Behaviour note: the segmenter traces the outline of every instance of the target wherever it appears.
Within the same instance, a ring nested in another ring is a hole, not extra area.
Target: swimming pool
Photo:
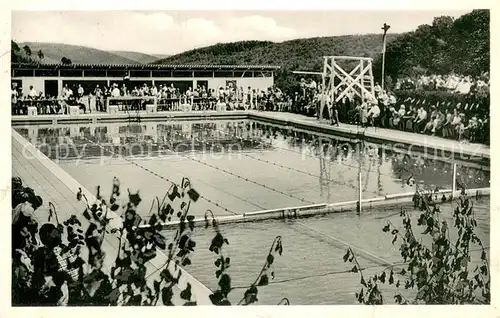
[[[144,203],[139,211],[145,216],[149,210],[149,205],[156,196],[162,198],[170,186],[170,181],[179,183],[183,177],[188,177],[193,185],[203,196],[192,213],[202,216],[207,208],[220,216],[283,207],[357,200],[358,172],[362,175],[363,198],[413,191],[406,181],[411,176],[421,183],[442,188],[452,188],[452,164],[446,160],[375,144],[332,136],[327,136],[245,119],[241,120],[216,120],[91,124],[81,125],[16,127],[14,128],[91,192],[100,184],[104,195],[108,194],[114,176],[119,177],[123,187],[134,191],[139,190]],[[489,167],[461,161],[458,166],[457,181],[466,184],[468,188],[489,187]]]
[[[225,246],[225,256],[231,258],[231,267],[227,270],[231,276],[232,286],[248,286],[255,280],[275,236],[281,235],[284,248],[282,256],[276,256],[274,263],[275,279],[267,286],[259,288],[259,305],[275,305],[284,297],[288,298],[293,305],[311,305],[358,304],[354,294],[361,289],[359,274],[350,272],[352,264],[342,262],[347,246],[353,247],[366,278],[374,274],[379,274],[387,267],[383,261],[392,264],[400,264],[403,260],[398,249],[401,243],[391,244],[392,236],[382,231],[383,226],[389,221],[398,226],[402,226],[402,220],[398,209],[378,210],[365,211],[359,216],[355,213],[339,213],[292,220],[273,220],[225,225],[221,226],[222,234],[229,239],[229,245]],[[192,256],[192,263],[187,270],[209,288],[217,289],[214,263],[216,256],[208,250],[214,234],[212,229],[196,228],[194,236],[197,246]],[[474,212],[478,225],[475,232],[487,248],[490,244],[489,215],[490,197],[483,197],[478,199],[473,198]],[[455,242],[458,233],[453,226],[452,211],[456,204],[441,204],[440,220],[450,223],[450,241]],[[417,237],[422,237],[424,243],[429,243],[429,236],[421,235],[423,228],[416,226],[420,212],[409,208],[412,213],[413,226]],[[393,285],[379,284],[388,304],[394,303],[393,295],[396,289]],[[245,288],[238,288],[231,292],[229,299],[232,303],[239,302],[244,292]],[[471,270],[480,259],[480,252],[474,244],[471,247]],[[407,296],[413,292],[399,288],[400,292]],[[368,253],[377,257],[368,257]]]
[[[114,176],[119,176],[123,188],[139,189],[143,200],[139,207],[141,214],[147,215],[152,199],[165,193],[170,186],[169,180],[180,182],[183,176],[189,177],[193,185],[207,200],[200,199],[190,210],[193,215],[202,216],[208,207],[219,216],[294,205],[355,200],[358,172],[361,168],[363,198],[413,191],[406,181],[411,174],[419,182],[444,188],[451,188],[451,162],[445,158],[436,158],[376,144],[311,133],[250,120],[124,123],[85,125],[14,127],[17,131],[90,191],[100,184],[106,197]],[[261,268],[266,253],[277,234],[283,238],[284,254],[275,260],[276,279],[259,291],[259,304],[275,305],[285,296],[295,305],[342,304],[356,304],[355,292],[359,291],[359,275],[349,272],[352,265],[341,261],[348,245],[361,251],[357,256],[367,275],[379,272],[385,267],[379,259],[392,263],[401,261],[397,247],[391,244],[391,238],[381,230],[388,220],[395,224],[401,223],[398,210],[384,207],[357,213],[341,213],[297,219],[270,220],[222,225],[221,230],[230,242],[225,252],[231,259],[230,273],[233,286],[244,287],[252,283]],[[197,246],[190,265],[185,269],[210,289],[216,289],[214,255],[207,250],[214,234],[212,229],[195,228],[194,236]],[[489,187],[489,166],[459,161],[457,181],[471,188]],[[477,235],[489,247],[489,197],[474,199],[476,218],[478,222]],[[452,203],[442,204],[442,218],[451,223]],[[229,297],[232,302],[237,302],[245,291],[238,287]],[[394,291],[392,287],[383,286],[389,302]],[[474,262],[480,258],[476,250],[472,256]],[[453,228],[450,235],[453,240],[456,234]]]

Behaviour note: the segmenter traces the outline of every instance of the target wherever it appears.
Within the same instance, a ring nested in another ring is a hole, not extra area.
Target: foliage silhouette
[[[173,184],[162,199],[156,198],[151,205],[149,220],[144,220],[137,212],[137,206],[142,202],[139,193],[127,192],[127,203],[120,204],[120,181],[114,177],[110,198],[106,201],[101,195],[100,187],[97,187],[96,201],[91,204],[80,188],[75,197],[84,204],[83,220],[74,215],[61,223],[54,205],[49,203],[49,222],[39,227],[33,211],[42,205],[41,198],[36,196],[32,189],[24,187],[20,178],[13,178],[13,234],[12,259],[13,273],[12,298],[13,305],[29,306],[34,305],[110,306],[123,305],[157,305],[160,300],[165,305],[197,305],[196,296],[189,282],[182,283],[183,267],[191,265],[191,255],[197,246],[193,236],[195,225],[194,216],[189,214],[191,206],[200,195],[190,186],[189,179],[184,178],[179,185]],[[222,256],[223,245],[230,243],[219,231],[215,217],[211,214],[216,234],[209,249],[222,257],[216,261],[221,268],[216,275],[220,288],[210,296],[215,305],[228,305],[227,294],[231,291],[230,276],[224,271],[229,267],[230,259]],[[266,260],[265,267],[259,275],[258,280],[272,267],[268,257],[276,252],[282,253],[281,238],[277,238],[273,244]],[[147,272],[147,263],[163,253],[164,263],[151,272]],[[164,225],[167,220],[174,221],[173,238],[165,237]],[[112,254],[113,241],[117,242],[116,255]],[[256,301],[257,288],[253,288],[255,295],[251,301]],[[120,217],[116,217],[116,212],[121,212]]]
[[[357,301],[362,304],[377,305],[387,303],[378,284],[386,284],[395,286],[398,291],[394,296],[396,304],[490,304],[490,281],[489,268],[486,250],[478,236],[474,232],[477,222],[474,215],[472,200],[466,196],[464,189],[457,201],[457,206],[453,213],[454,225],[459,235],[454,243],[450,238],[450,231],[448,223],[440,217],[441,211],[437,202],[446,198],[441,198],[433,190],[417,188],[414,200],[414,206],[422,210],[416,224],[424,230],[420,235],[414,226],[411,213],[402,209],[400,215],[402,219],[403,229],[399,228],[389,221],[382,230],[392,236],[392,244],[401,244],[399,250],[404,262],[403,265],[391,266],[380,273],[369,277],[365,276],[353,250],[349,248],[343,258],[344,262],[349,262],[353,264],[352,272],[359,273],[362,287],[356,295]],[[471,245],[478,245],[481,254],[479,263],[471,271]],[[424,244],[426,237],[430,244]]]
[[[61,58],[61,62],[63,65],[67,65],[72,64],[72,61],[69,59],[65,57],[63,57]]]
[[[431,25],[422,25],[412,32],[405,33],[387,45],[385,74],[394,78],[405,76],[412,77],[423,74],[443,74],[454,73],[477,76],[489,71],[490,57],[490,15],[489,10],[475,10],[460,17],[455,20],[448,16],[435,17]],[[378,77],[381,70],[381,55],[375,61],[374,70]]]

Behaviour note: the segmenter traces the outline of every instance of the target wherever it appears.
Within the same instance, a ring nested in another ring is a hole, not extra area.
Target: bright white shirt
[[[456,91],[462,94],[466,94],[469,93],[471,86],[470,82],[462,81],[457,85],[456,90]]]
[[[446,88],[450,89],[451,90],[455,89],[457,86],[457,81],[455,80],[452,77],[448,78],[448,79],[446,83]]]
[[[371,107],[368,113],[368,116],[370,116],[370,115],[375,118],[379,116],[380,114],[380,109],[378,105],[373,105],[375,106]]]
[[[29,93],[29,97],[34,98],[38,96],[38,95],[35,89],[33,88],[32,88]]]
[[[425,120],[427,117],[427,112],[424,108],[419,114],[418,116],[419,120]]]
[[[114,97],[120,97],[120,90],[116,87],[114,87],[111,93],[111,96]]]
[[[67,99],[71,96],[72,96],[73,93],[71,89],[69,88],[63,88],[62,95],[63,99]]]
[[[389,99],[389,103],[391,104],[395,104],[396,102],[396,97],[394,95],[390,95]]]
[[[450,113],[449,112],[446,116],[446,122],[451,122],[452,118],[452,114]]]
[[[16,103],[17,102],[18,94],[17,90],[13,89],[11,91],[11,99],[13,103]]]

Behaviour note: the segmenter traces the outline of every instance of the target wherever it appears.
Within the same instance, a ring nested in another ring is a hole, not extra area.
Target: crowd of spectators
[[[37,92],[33,86],[30,86],[28,94],[24,94],[22,88],[13,83],[11,91],[11,101],[12,115],[20,115],[27,114],[28,110],[28,107],[36,107],[38,114],[68,114],[68,106],[78,106],[84,113],[88,110],[88,106],[83,99],[85,98],[83,89],[81,85],[75,86],[75,95],[72,89],[65,85],[60,95],[56,96],[45,94],[42,92]]]
[[[283,111],[290,108],[283,106],[283,95],[280,89],[274,86],[264,90],[250,87],[237,87],[231,82],[216,89],[199,85],[195,88],[189,87],[184,91],[172,84],[150,85],[146,84],[138,85],[130,82],[120,84],[114,83],[109,86],[96,85],[87,91],[79,84],[69,87],[66,83],[58,96],[49,96],[37,91],[31,86],[28,93],[24,94],[21,88],[13,84],[11,97],[12,105],[12,115],[18,115],[27,114],[27,108],[31,106],[36,107],[38,114],[68,114],[68,106],[79,106],[84,112],[91,111],[107,112],[108,99],[111,105],[117,105],[120,110],[144,110],[148,101],[147,97],[155,97],[158,110],[199,110],[215,110],[219,109],[230,110],[246,109],[259,110],[276,110]]]
[[[278,88],[274,86],[264,90],[255,89],[250,86],[246,87],[238,87],[231,82],[225,86],[221,86],[217,89],[213,88],[208,88],[203,85],[198,85],[194,88],[188,87],[186,91],[182,91],[173,84],[168,85],[160,84],[158,87],[154,85],[148,86],[146,83],[139,87],[135,86],[129,91],[124,83],[120,90],[116,84],[110,94],[111,97],[148,96],[156,97],[159,110],[192,110],[215,110],[219,109],[232,110],[254,109],[257,110],[273,110],[274,101],[280,98],[281,92]],[[134,108],[144,109],[144,102],[135,104]],[[107,95],[106,90],[103,95]]]
[[[487,72],[481,76],[476,76],[476,77],[452,74],[446,75],[422,75],[415,79],[408,77],[398,79],[395,84],[394,90],[414,90],[437,91],[443,91],[452,92],[460,94],[467,94],[471,93],[484,94],[488,94],[490,81]]]
[[[321,94],[321,85],[310,79],[301,79],[299,88],[292,92],[282,92],[276,85],[264,90],[248,87],[237,87],[232,81],[216,89],[200,85],[182,90],[173,84],[148,85],[130,82],[101,87],[97,85],[87,91],[79,84],[72,87],[64,86],[59,96],[46,96],[41,92],[36,92],[32,86],[26,95],[14,84],[12,90],[12,114],[26,114],[27,106],[36,106],[39,114],[67,114],[71,105],[78,105],[84,111],[107,111],[108,99],[122,110],[144,110],[148,101],[145,97],[155,97],[158,110],[258,110],[290,112],[319,117],[320,105],[325,105],[323,117],[333,119],[332,123],[347,123],[395,129],[481,143],[489,143],[489,79],[486,75],[474,79],[470,76],[444,75],[421,76],[416,79],[403,78],[396,82],[393,90],[383,90],[377,82],[375,86],[375,98],[362,99],[352,91],[348,92],[336,103]]]
[[[372,126],[432,135],[464,141],[476,142],[489,144],[489,79],[486,75],[475,78],[468,76],[448,75],[444,76],[438,75],[422,76],[415,80],[407,78],[398,80],[393,90],[383,90],[379,84],[374,85],[375,98],[367,98],[363,100],[352,91],[347,93],[336,103],[321,94],[321,87],[311,79],[302,79],[299,90],[293,93],[290,107],[290,111],[306,115],[319,117],[322,100],[325,107],[322,118],[329,118],[334,116],[332,123],[342,122],[364,126]],[[330,107],[333,111],[325,111]]]
[[[405,79],[397,82],[393,92],[389,92],[376,85],[375,90],[376,100],[366,100],[356,108],[360,111],[359,123],[363,125],[372,125],[380,127],[396,129],[472,142],[489,143],[489,133],[490,129],[489,116],[489,79],[482,77],[474,79],[468,76],[447,75],[420,76],[416,81]]]

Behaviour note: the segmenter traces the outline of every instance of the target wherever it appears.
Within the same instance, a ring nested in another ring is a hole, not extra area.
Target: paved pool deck
[[[267,119],[269,121],[279,121],[296,125],[302,125],[309,128],[316,128],[335,135],[349,136],[356,138],[383,143],[390,143],[398,145],[401,147],[410,146],[410,150],[422,150],[428,153],[433,153],[436,149],[439,156],[445,152],[454,152],[464,159],[469,159],[490,158],[490,147],[486,145],[474,143],[466,143],[434,136],[414,133],[391,129],[372,127],[363,128],[356,125],[342,123],[338,126],[330,124],[328,120],[319,121],[315,118],[298,114],[279,112],[252,112],[253,116]]]

